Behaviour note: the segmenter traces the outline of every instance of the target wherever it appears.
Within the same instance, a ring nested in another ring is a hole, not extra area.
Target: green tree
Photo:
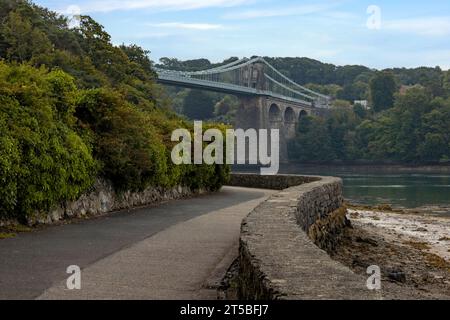
[[[367,99],[368,85],[362,82],[354,82],[356,83],[349,84],[345,86],[344,87],[344,88],[337,93],[337,98],[349,101],[353,103],[356,100],[363,100]]]
[[[127,46],[123,44],[119,48],[126,54],[130,61],[136,63],[148,72],[153,72],[152,65],[152,63],[149,57],[151,51],[147,50],[146,50],[139,46],[135,45],[129,45]]]
[[[298,132],[296,137],[289,145],[289,155],[292,160],[303,162],[327,162],[336,159],[336,156],[333,151],[331,144],[331,137],[330,137],[326,122],[324,119],[312,117],[308,116],[309,117],[302,117],[299,122],[298,127]]]
[[[349,101],[345,100],[341,100],[337,99],[338,100],[333,101],[333,107],[339,109],[350,109],[351,107],[351,103]]]
[[[214,114],[216,118],[216,120],[219,120],[226,123],[232,123],[235,118],[237,110],[238,110],[239,106],[239,101],[236,97],[228,95],[227,94],[224,98],[217,103],[216,104],[214,108]]]
[[[330,146],[336,159],[343,160],[353,160],[356,156],[357,151],[354,146],[353,138],[353,134],[360,122],[360,120],[351,109],[345,109],[343,110],[334,110],[327,120],[327,126],[330,142]]]
[[[394,95],[397,90],[396,82],[393,74],[389,72],[378,72],[370,81],[369,87],[370,93],[370,98],[373,109],[376,112],[378,112],[392,108],[394,104]]]
[[[155,83],[156,76],[146,50],[134,45],[117,47],[112,44],[109,34],[94,20],[87,16],[81,17],[80,27],[76,29],[69,28],[65,17],[25,0],[0,1],[0,216],[27,218],[37,211],[45,212],[64,201],[76,199],[90,188],[95,180],[100,177],[112,181],[117,190],[142,190],[148,186],[173,187],[177,185],[214,190],[220,187],[229,174],[228,166],[190,165],[175,166],[170,160],[171,150],[175,143],[170,140],[172,131],[181,127],[192,129],[192,125],[169,111],[170,101],[165,98],[161,87]]]
[[[443,87],[445,94],[443,94],[447,97],[450,97],[450,70],[449,70],[445,72],[443,76]]]
[[[310,83],[309,83],[304,86],[307,87],[307,88],[322,94],[327,95],[331,97],[336,98],[338,94],[342,89],[342,87],[338,85],[334,84],[322,85]]]
[[[67,200],[75,200],[93,184],[97,170],[97,164],[92,156],[91,149],[71,127],[69,120],[74,101],[70,96],[76,93],[72,78],[57,71],[49,72],[44,68],[36,69],[26,65],[15,65],[9,66],[0,61],[0,125],[1,137],[0,142],[2,182],[4,189],[0,194],[0,215],[25,218],[40,210],[47,211],[60,202]],[[63,100],[65,106],[60,105]]]
[[[0,30],[4,43],[6,43],[6,57],[10,60],[20,61],[18,62],[39,60],[46,56],[48,56],[52,49],[51,43],[47,37],[41,30],[34,28],[30,20],[26,17],[24,17],[19,13],[15,11],[11,11],[7,17]]]
[[[360,125],[357,130],[357,143],[364,153],[366,158],[379,161],[388,160],[392,160],[406,162],[412,162],[419,161],[420,157],[418,153],[419,144],[423,141],[424,133],[422,122],[423,116],[432,110],[430,96],[425,89],[416,88],[412,88],[403,95],[398,95],[395,104],[394,108],[377,115],[373,120],[367,120]]]
[[[360,104],[355,104],[353,108],[354,113],[361,119],[363,119],[367,117],[367,110]]]
[[[444,96],[445,92],[443,81],[444,81],[444,74],[440,68],[441,67],[435,67],[435,72],[421,79],[420,84],[424,86],[429,94],[433,97],[437,97]]]
[[[93,63],[97,68],[106,73],[114,85],[126,80],[127,76],[127,68],[129,65],[129,60],[125,53],[117,47],[112,46],[110,36],[104,29],[104,27],[88,16],[80,16],[80,25],[77,31],[82,38],[82,47]]]
[[[213,118],[214,114],[214,102],[210,95],[199,90],[191,90],[185,99],[183,109],[183,113],[189,118],[193,120],[204,120]]]
[[[1,114],[0,121],[0,182],[2,186],[0,189],[0,218],[7,216],[12,216],[17,204],[18,192],[18,180],[20,169],[20,152],[19,141],[13,137],[11,137],[7,123],[7,119]]]
[[[418,155],[422,161],[440,161],[442,162],[450,160],[450,134],[449,130],[450,126],[450,99],[446,100],[439,98],[433,101],[432,103],[435,107],[431,112],[427,113],[422,117],[423,123],[422,135],[423,137],[420,141],[418,147]]]
[[[170,58],[164,57],[160,59],[160,63],[159,67],[165,68],[173,70],[186,71],[197,71],[212,68],[213,66],[209,60],[205,59],[200,59],[181,61],[175,58]]]

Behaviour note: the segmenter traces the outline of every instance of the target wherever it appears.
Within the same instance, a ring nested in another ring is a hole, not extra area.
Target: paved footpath
[[[221,192],[190,199],[169,202],[160,206],[115,213],[100,218],[67,225],[50,227],[40,231],[22,234],[12,239],[0,240],[0,299],[216,299],[215,286],[236,255],[241,221],[250,211],[270,195],[273,191],[225,187]],[[71,265],[81,266],[81,290],[66,290],[66,268]]]

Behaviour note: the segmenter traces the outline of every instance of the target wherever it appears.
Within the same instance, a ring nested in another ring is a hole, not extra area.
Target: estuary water
[[[388,167],[384,168],[338,167],[318,167],[294,165],[290,165],[282,169],[283,173],[319,175],[327,175],[341,177],[344,182],[344,194],[347,200],[353,203],[367,205],[390,204],[395,207],[400,208],[440,207],[442,213],[446,213],[450,214],[450,172],[442,172],[430,170],[420,170]]]

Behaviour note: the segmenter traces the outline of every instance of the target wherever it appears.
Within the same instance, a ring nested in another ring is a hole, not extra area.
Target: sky
[[[137,44],[150,51],[152,60],[157,61],[162,57],[185,59],[207,58],[213,62],[218,62],[230,57],[270,56],[275,57],[306,57],[339,65],[358,64],[379,69],[398,67],[439,66],[446,70],[450,68],[450,1],[446,0],[395,0],[253,0],[34,0],[35,3],[65,14],[82,14],[89,15],[102,24],[111,36],[114,44]]]

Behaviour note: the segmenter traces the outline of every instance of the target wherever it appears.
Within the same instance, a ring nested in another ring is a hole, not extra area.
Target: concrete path
[[[270,195],[272,191],[226,187],[219,193],[186,200],[174,201],[157,207],[136,209],[131,211],[115,213],[105,217],[75,224],[47,228],[41,231],[21,235],[17,238],[0,241],[0,299],[28,299],[32,298],[47,299],[216,299],[215,289],[210,289],[220,278],[235,256],[241,221],[251,210]],[[72,291],[66,290],[66,268],[72,264],[82,267],[81,290]]]

